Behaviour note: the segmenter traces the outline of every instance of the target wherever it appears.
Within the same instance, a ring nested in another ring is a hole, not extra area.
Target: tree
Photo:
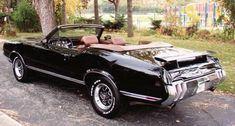
[[[65,24],[66,24],[66,0],[62,0],[62,22],[60,23]]]
[[[132,6],[132,0],[127,0],[127,11],[128,19],[127,23],[128,27],[128,37],[133,37],[134,36],[133,29],[133,24],[132,9],[133,9]]]
[[[33,3],[36,11],[39,16],[42,30],[44,36],[48,34],[56,25],[55,17],[54,12],[54,1],[52,0],[33,0]]]
[[[65,1],[66,5],[65,10],[66,8],[66,14],[69,16],[73,16],[81,13],[80,11],[85,8],[87,8],[87,7],[89,0],[62,0],[63,1]],[[54,0],[57,1],[61,1],[61,0]]]
[[[219,4],[220,4],[224,7],[226,12],[225,11],[225,15],[222,15],[224,19],[227,16],[230,18],[226,21],[225,26],[224,32],[226,33],[229,39],[235,39],[235,12],[234,14],[235,10],[235,7],[234,0],[217,0]]]
[[[99,13],[98,4],[98,0],[94,0],[94,8],[95,22],[97,24],[99,24]]]
[[[118,14],[118,12],[120,0],[107,0],[110,2],[114,5],[115,16],[115,20],[117,18]]]
[[[17,5],[15,10],[14,11],[11,15],[12,18],[15,25],[18,29],[19,31],[24,32],[37,32],[41,30],[40,23],[38,16],[35,10],[32,6],[31,3],[26,0],[21,0]]]

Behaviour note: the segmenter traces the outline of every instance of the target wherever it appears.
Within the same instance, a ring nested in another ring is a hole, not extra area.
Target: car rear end
[[[218,59],[205,52],[202,53],[190,51],[189,50],[179,49],[175,48],[175,49],[171,49],[171,53],[172,51],[178,51],[175,55],[155,56],[155,60],[156,60],[161,63],[164,69],[165,69],[163,73],[163,80],[165,84],[165,88],[167,93],[168,93],[168,97],[163,103],[162,101],[162,105],[167,106],[174,104],[179,101],[181,100],[192,96],[206,90],[214,90],[218,84],[219,84],[224,80],[226,75],[225,72],[220,64]]]
[[[196,52],[188,49],[176,48],[172,46],[164,47],[144,49],[130,51],[129,50],[127,54],[137,58],[155,65],[162,68],[161,73],[161,79],[163,83],[162,85],[165,87],[165,91],[167,95],[167,98],[163,98],[162,103],[160,103],[164,106],[170,106],[181,100],[192,96],[206,90],[214,90],[218,84],[219,84],[224,80],[225,76],[225,72],[220,64],[218,59],[214,57],[209,53],[205,52]],[[158,92],[156,95],[160,95],[161,96]],[[159,73],[159,70],[155,71]]]

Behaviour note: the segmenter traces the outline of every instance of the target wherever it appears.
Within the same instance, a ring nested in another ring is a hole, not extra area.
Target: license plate
[[[198,84],[197,92],[195,93],[201,93],[199,92],[205,91],[205,84],[208,79],[209,78],[201,78],[197,80]]]

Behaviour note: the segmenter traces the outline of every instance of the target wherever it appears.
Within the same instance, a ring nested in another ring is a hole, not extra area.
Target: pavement
[[[116,126],[120,125],[129,126],[134,126],[138,125],[143,126],[150,126],[154,125],[163,126],[235,126],[235,97],[231,95],[223,94],[215,92],[204,92],[195,96],[179,102],[175,108],[171,110],[149,105],[136,104],[129,107],[126,112],[119,117],[112,119],[106,119],[97,115],[94,111],[87,96],[85,94],[85,88],[71,82],[39,74],[33,74],[33,78],[31,82],[27,83],[21,83],[16,81],[12,72],[12,67],[5,56],[3,56],[2,48],[2,44],[0,41],[0,120],[0,126],[7,126],[8,121],[2,124],[1,113],[12,119],[16,121],[20,124],[26,126],[73,126],[77,125],[96,126]]]

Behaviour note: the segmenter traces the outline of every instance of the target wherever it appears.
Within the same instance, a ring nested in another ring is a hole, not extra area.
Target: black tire
[[[113,118],[118,115],[121,109],[121,107],[120,94],[115,84],[109,80],[104,77],[98,77],[91,86],[90,89],[91,102],[94,110],[96,111],[96,113],[106,118]]]
[[[17,81],[24,82],[28,82],[29,80],[28,73],[29,71],[26,67],[22,59],[18,56],[16,56],[13,61],[13,72],[15,77]]]

